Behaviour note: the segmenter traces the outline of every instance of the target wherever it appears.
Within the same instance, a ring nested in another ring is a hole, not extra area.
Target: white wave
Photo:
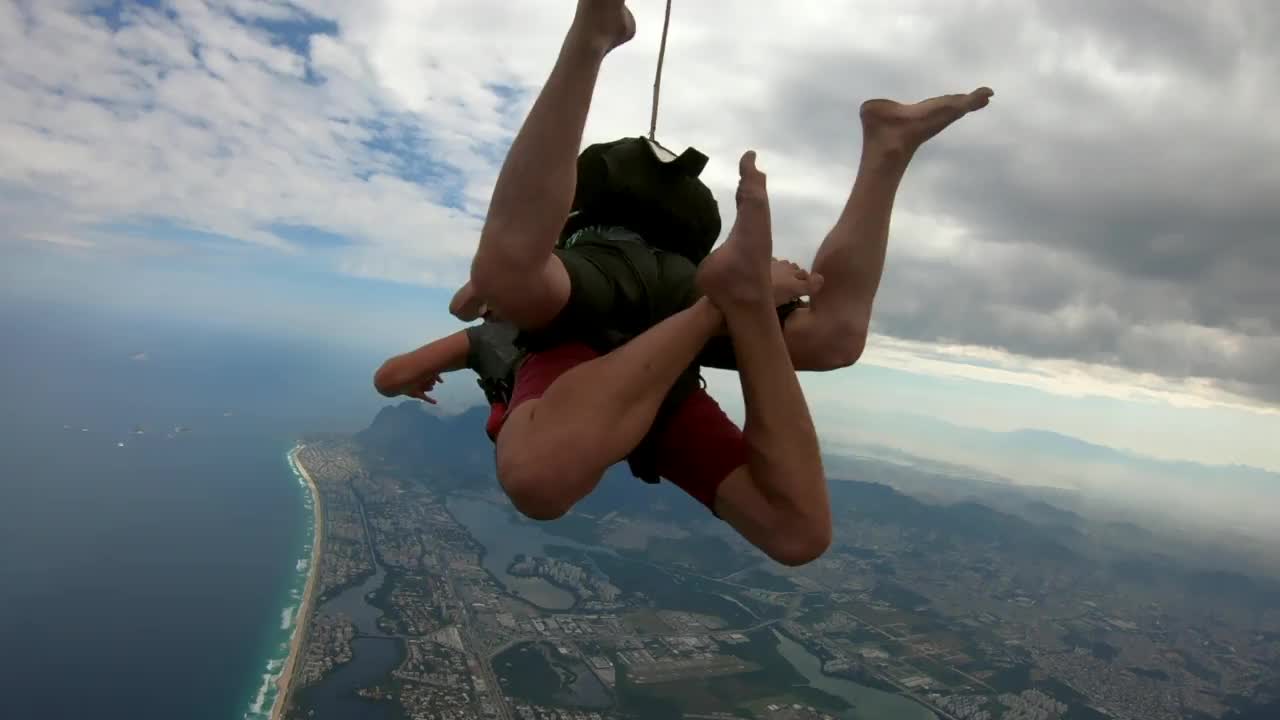
[[[287,629],[292,625],[294,608],[295,607],[291,606],[284,609],[282,613],[282,619],[280,629],[283,630]]]
[[[280,670],[284,663],[283,659],[276,658],[269,661],[267,666],[269,671],[275,671]]]
[[[265,717],[264,710],[266,706],[266,698],[272,687],[275,677],[273,673],[268,672],[262,676],[263,680],[253,701],[250,706],[249,713],[244,717]]]
[[[309,563],[308,559],[304,558],[298,560],[296,564],[296,571],[300,573],[306,571]]]

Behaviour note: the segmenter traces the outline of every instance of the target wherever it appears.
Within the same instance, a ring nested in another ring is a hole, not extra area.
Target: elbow
[[[403,384],[403,380],[399,377],[394,363],[391,359],[381,365],[375,373],[373,379],[374,388],[380,394],[386,397],[393,397],[397,395],[399,387]]]

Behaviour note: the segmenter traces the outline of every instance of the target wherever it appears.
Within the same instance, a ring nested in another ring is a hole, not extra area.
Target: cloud
[[[889,260],[873,323],[883,342],[867,361],[966,366],[985,352],[1012,359],[1061,393],[1077,392],[1092,378],[1099,393],[1122,381],[1199,401],[1252,405],[1280,402],[1280,166],[1267,160],[1280,152],[1273,79],[1280,70],[1280,9],[1267,3],[928,1],[844,4],[740,2],[732,18],[714,3],[676,3],[665,69],[658,136],[674,146],[695,145],[713,157],[705,175],[724,207],[731,207],[736,157],[747,147],[758,149],[774,195],[778,254],[809,259],[844,203],[860,154],[858,103],[869,97],[917,98],[988,84],[998,91],[992,107],[956,125],[919,152],[898,196]],[[7,230],[0,242],[56,243],[78,252],[157,253],[166,238],[199,237],[322,262],[333,272],[446,288],[463,278],[502,156],[554,58],[573,3],[287,0],[177,1],[156,8],[71,2],[7,3],[0,7],[0,218]],[[606,63],[589,120],[588,141],[647,131],[662,3],[635,3],[641,34]]]

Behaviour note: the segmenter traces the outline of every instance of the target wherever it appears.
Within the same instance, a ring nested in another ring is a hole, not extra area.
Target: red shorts
[[[660,476],[677,486],[715,513],[715,500],[719,485],[732,471],[748,463],[748,447],[741,431],[702,387],[688,396],[670,416],[655,443],[656,467]],[[572,343],[529,355],[517,371],[512,397],[500,420],[491,417],[489,437],[496,438],[508,414],[522,403],[540,397],[560,375],[579,364],[598,357],[599,353],[584,344]]]

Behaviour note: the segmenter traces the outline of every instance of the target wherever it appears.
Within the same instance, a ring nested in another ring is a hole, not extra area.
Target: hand
[[[442,375],[438,374],[428,374],[401,389],[401,394],[410,397],[435,405],[437,401],[427,393],[433,390],[436,385],[444,382]]]
[[[785,260],[774,258],[771,264],[771,279],[774,292],[775,305],[781,306],[805,296],[811,296],[821,289],[824,278],[819,274],[807,272],[796,263]]]

